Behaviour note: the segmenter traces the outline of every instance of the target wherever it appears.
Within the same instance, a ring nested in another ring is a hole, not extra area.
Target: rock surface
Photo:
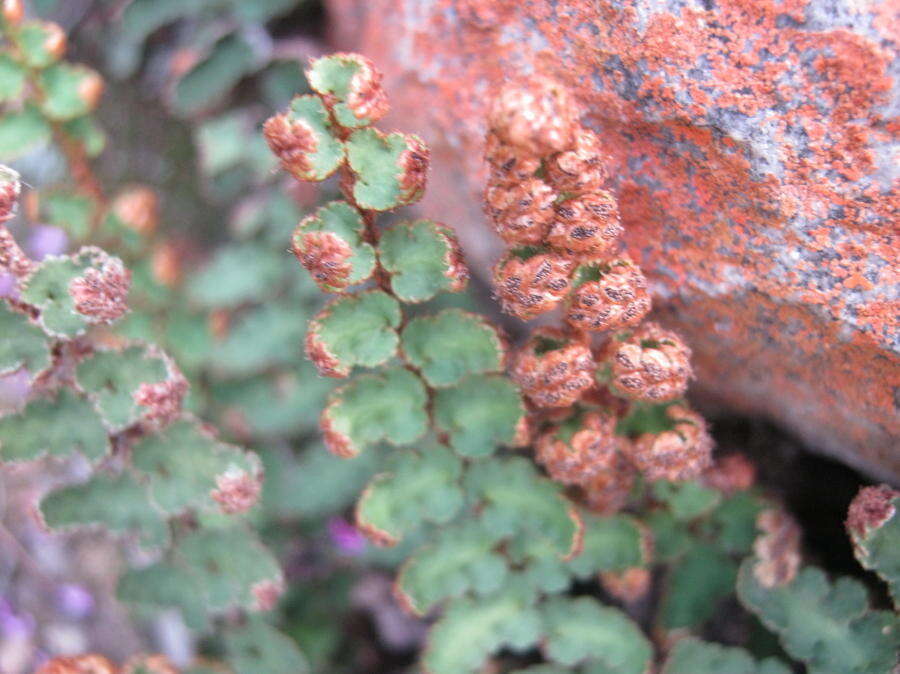
[[[542,72],[571,86],[584,108],[582,120],[605,138],[630,250],[650,277],[660,321],[683,332],[694,350],[699,392],[735,410],[768,416],[801,434],[810,443],[863,470],[900,482],[900,300],[898,162],[899,18],[895,3],[870,0],[329,0],[333,46],[368,54],[384,72],[394,110],[383,125],[419,132],[432,148],[433,170],[422,210],[457,228],[472,266],[484,274],[500,246],[482,215],[484,113],[492,92],[506,75]]]

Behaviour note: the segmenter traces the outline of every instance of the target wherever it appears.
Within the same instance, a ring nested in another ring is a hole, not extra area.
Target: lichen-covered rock
[[[896,411],[900,366],[897,301],[896,173],[889,105],[898,83],[892,67],[900,25],[891,3],[851,3],[846,0],[741,0],[640,2],[636,0],[427,0],[399,4],[390,0],[328,0],[333,39],[339,47],[359,49],[379,64],[393,98],[392,122],[403,130],[417,129],[430,144],[434,169],[422,212],[436,213],[457,229],[473,271],[484,275],[503,244],[486,233],[479,200],[489,169],[483,158],[488,103],[502,82],[519,75],[542,74],[564,83],[582,109],[581,121],[599,134],[610,178],[604,186],[617,196],[628,249],[647,275],[658,308],[694,348],[699,390],[736,410],[773,417],[819,447],[859,467],[900,479],[900,418]]]

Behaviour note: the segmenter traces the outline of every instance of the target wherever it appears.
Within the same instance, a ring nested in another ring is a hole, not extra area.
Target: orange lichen
[[[888,2],[857,9],[866,21],[851,25],[816,16],[811,0],[718,0],[707,8],[668,3],[651,10],[633,0],[623,2],[440,0],[414,10],[382,0],[330,0],[336,42],[360,48],[378,61],[394,91],[394,120],[423,129],[439,161],[423,206],[462,226],[460,236],[476,271],[497,256],[485,235],[476,200],[486,172],[480,158],[489,93],[513,74],[542,73],[560,80],[584,107],[583,121],[601,137],[610,178],[606,187],[617,195],[627,244],[655,290],[670,289],[656,304],[694,348],[700,389],[734,408],[779,419],[816,444],[857,464],[900,475],[900,455],[895,451],[900,425],[892,392],[900,386],[900,358],[892,345],[900,325],[893,289],[898,283],[895,221],[900,197],[885,175],[891,160],[885,149],[900,126],[884,114],[891,89],[892,41],[900,31],[900,22]],[[407,59],[406,45],[415,45],[416,63]]]

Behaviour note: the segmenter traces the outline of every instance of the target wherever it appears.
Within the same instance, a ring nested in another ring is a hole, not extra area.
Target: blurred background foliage
[[[377,451],[350,461],[335,458],[320,445],[316,423],[332,382],[319,377],[302,352],[305,325],[322,304],[321,294],[287,249],[292,229],[318,197],[316,188],[288,190],[259,131],[263,119],[307,88],[301,68],[309,57],[321,53],[322,7],[312,0],[36,0],[28,5],[33,15],[61,24],[69,36],[68,59],[94,66],[108,83],[92,129],[96,132],[89,154],[111,200],[138,185],[151,187],[158,195],[159,225],[140,232],[118,223],[95,234],[89,226],[91,204],[65,181],[65,160],[54,145],[39,142],[0,158],[15,167],[40,196],[34,200],[43,237],[26,236],[34,256],[74,249],[88,239],[118,253],[132,270],[131,313],[115,327],[122,336],[156,342],[172,355],[192,384],[187,407],[222,430],[223,438],[253,449],[262,457],[267,472],[263,504],[252,513],[267,545],[279,554],[289,586],[273,621],[297,641],[315,671],[368,671],[376,665],[403,668],[413,660],[425,628],[390,602],[391,571],[409,549],[378,550],[353,528],[351,505],[378,467]],[[15,601],[52,569],[30,568],[15,559],[5,560],[0,588],[12,601],[4,604],[6,627],[15,622],[33,642],[33,658],[43,649],[106,649],[118,641],[125,655],[137,648],[134,637],[146,648],[179,653],[201,650],[213,656],[233,647],[226,636],[200,643],[173,612],[147,611],[130,642],[106,624],[125,617],[120,608],[107,617],[110,589],[72,568],[67,573],[83,582],[60,590],[87,603],[66,614],[57,600],[44,607]],[[9,506],[6,521],[11,537],[40,540]],[[75,548],[99,544],[105,566],[117,566],[115,551],[92,536],[67,543]],[[9,381],[0,404],[15,404]],[[29,557],[40,568],[44,550],[31,550]],[[70,479],[78,467],[57,467]],[[9,491],[26,487],[11,479]],[[15,654],[0,654],[15,665]],[[36,545],[59,546],[46,539]]]

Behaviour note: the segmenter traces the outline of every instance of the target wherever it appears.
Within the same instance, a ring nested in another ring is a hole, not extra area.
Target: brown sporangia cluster
[[[156,230],[159,220],[159,199],[157,193],[152,189],[144,185],[136,185],[126,189],[116,196],[111,208],[113,213],[129,228],[144,236],[152,236]]]
[[[533,408],[528,422],[538,431],[537,458],[555,480],[579,489],[587,506],[607,513],[623,507],[638,473],[650,480],[685,480],[697,477],[710,466],[712,442],[703,419],[681,402],[691,377],[690,350],[678,335],[644,319],[652,308],[647,281],[638,265],[624,253],[620,239],[623,232],[616,196],[605,186],[609,177],[602,142],[597,133],[580,125],[578,104],[563,85],[540,75],[510,82],[499,91],[489,113],[485,155],[490,171],[484,197],[485,211],[508,248],[492,272],[495,292],[503,310],[525,321],[561,308],[560,327],[539,327],[511,359],[510,372]],[[652,434],[619,423],[650,406],[659,406]]]
[[[166,656],[158,654],[152,655],[141,655],[131,658],[120,667],[104,656],[97,654],[85,654],[74,656],[57,657],[50,660],[37,669],[34,674],[179,674],[179,670],[172,664]]]
[[[92,251],[97,260],[97,267],[88,268],[83,275],[75,278],[70,283],[68,289],[74,303],[76,311],[86,316],[89,322],[98,324],[115,322],[128,311],[127,298],[131,283],[131,273],[118,258],[111,257],[98,248]]]
[[[9,273],[18,278],[23,278],[30,274],[33,268],[33,263],[23,251],[5,225],[10,220],[15,216],[21,189],[21,183],[18,173],[3,166],[0,172],[0,272]]]

